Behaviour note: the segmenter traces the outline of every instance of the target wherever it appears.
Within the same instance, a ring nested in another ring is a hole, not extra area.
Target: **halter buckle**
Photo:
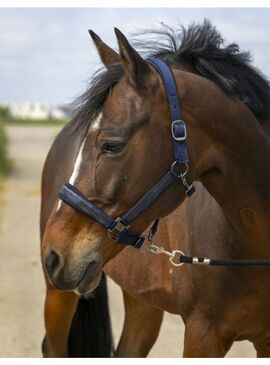
[[[185,140],[186,140],[187,134],[186,126],[184,121],[180,120],[176,120],[172,122],[171,127],[172,135],[175,141],[181,142]],[[175,133],[175,125],[180,126],[183,128],[183,135],[179,136],[176,136]]]
[[[108,228],[108,235],[111,239],[116,240],[118,235],[126,229],[130,228],[122,222],[121,217],[119,217],[115,219],[116,224],[115,225],[113,228]]]

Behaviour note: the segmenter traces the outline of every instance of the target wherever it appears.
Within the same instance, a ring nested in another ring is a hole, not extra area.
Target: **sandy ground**
[[[58,127],[29,127],[9,126],[7,130],[9,141],[9,154],[12,159],[14,168],[10,176],[7,180],[0,195],[0,219],[1,223],[0,228],[0,357],[41,357],[40,345],[44,334],[43,316],[44,284],[39,255],[39,232],[38,228],[40,192],[40,178],[42,166],[47,152],[52,141],[58,130]],[[178,316],[166,314],[164,320],[159,337],[150,354],[153,357],[176,357],[181,356],[183,345],[183,336],[184,328],[182,322]],[[121,291],[113,282],[109,280],[109,287],[110,303],[114,335],[116,344],[120,336],[124,315]],[[256,356],[253,347],[247,342],[235,343],[228,356],[237,357],[251,357]]]

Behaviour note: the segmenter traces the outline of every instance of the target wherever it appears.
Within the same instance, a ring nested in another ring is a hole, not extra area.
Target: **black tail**
[[[73,320],[69,336],[69,357],[111,357],[113,354],[113,343],[110,318],[108,302],[107,283],[105,274],[103,272],[101,281],[95,292],[94,296],[87,299],[80,299]]]

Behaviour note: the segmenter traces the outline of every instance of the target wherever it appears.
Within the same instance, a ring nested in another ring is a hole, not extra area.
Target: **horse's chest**
[[[172,291],[173,276],[174,276],[173,268],[166,257],[157,255],[147,254],[143,254],[127,247],[126,249],[119,254],[105,266],[105,271],[122,289],[136,297],[138,299],[144,301],[153,306],[170,312],[176,313],[176,308]]]

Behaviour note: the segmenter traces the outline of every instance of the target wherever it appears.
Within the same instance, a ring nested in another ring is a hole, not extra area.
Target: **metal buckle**
[[[180,120],[176,120],[172,122],[171,127],[172,135],[175,141],[182,141],[186,140],[187,134],[186,126],[184,121]],[[174,128],[175,124],[180,125],[182,125],[184,128],[184,136],[176,137],[175,135]]]
[[[116,224],[112,229],[108,228],[108,236],[112,239],[116,240],[117,236],[126,229],[127,229],[130,227],[125,225],[124,224],[121,219],[121,217],[119,217],[115,219]]]

